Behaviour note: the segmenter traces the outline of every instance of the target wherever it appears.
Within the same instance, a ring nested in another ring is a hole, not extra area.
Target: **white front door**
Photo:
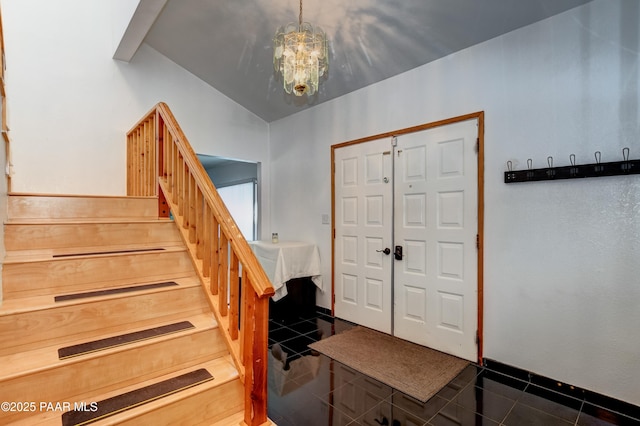
[[[399,136],[395,154],[395,178],[394,245],[402,248],[402,258],[394,263],[394,336],[473,361],[477,359],[476,333],[477,329],[477,167],[476,143],[478,135],[477,120],[471,120]]]
[[[478,178],[476,146],[478,135],[477,119],[473,119],[397,136],[395,148],[390,137],[337,148],[334,152],[334,211],[335,219],[334,264],[334,312],[335,316],[429,347],[473,361],[477,360],[476,340],[478,303],[477,258],[476,240],[478,229]],[[402,248],[402,256],[394,260],[396,247]]]
[[[335,255],[334,260],[334,307],[336,316],[387,333],[391,333],[392,308],[391,293],[391,278],[392,256],[385,253],[385,249],[392,246],[392,156],[389,138],[348,146],[335,150],[334,173]]]

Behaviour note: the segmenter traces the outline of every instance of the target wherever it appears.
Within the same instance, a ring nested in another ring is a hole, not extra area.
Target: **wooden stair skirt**
[[[0,411],[0,424],[51,425],[110,424],[135,425],[145,424],[236,425],[243,421],[244,389],[223,336],[211,311],[199,279],[176,226],[170,220],[158,218],[157,199],[146,197],[114,197],[44,196],[20,194],[9,196],[9,218],[5,226],[5,245],[7,252],[3,268],[3,297],[0,314],[0,401],[7,401]]]

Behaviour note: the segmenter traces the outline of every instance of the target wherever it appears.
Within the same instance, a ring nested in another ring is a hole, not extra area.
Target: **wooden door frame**
[[[477,223],[478,229],[477,254],[477,326],[478,364],[482,365],[483,353],[483,303],[484,297],[483,288],[484,266],[483,262],[484,254],[483,248],[484,234],[484,110],[473,113],[388,132],[336,144],[331,146],[331,221],[332,225],[331,252],[331,313],[335,315],[335,239],[336,235],[335,218],[335,151],[338,149],[375,140],[394,137],[470,120],[477,119],[478,125],[477,154]]]

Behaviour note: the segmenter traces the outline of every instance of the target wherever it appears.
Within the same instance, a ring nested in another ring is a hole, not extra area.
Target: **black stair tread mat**
[[[72,300],[91,297],[103,296],[138,291],[174,286],[178,286],[178,283],[171,281],[167,282],[164,282],[117,288],[113,288],[102,290],[70,294],[65,295],[55,296],[54,301],[57,302]]]
[[[180,322],[116,336],[79,344],[58,349],[59,359],[64,359],[123,345],[153,338],[189,329],[196,328],[189,320]]]
[[[161,251],[166,250],[163,248],[142,248],[138,249],[133,249],[119,250],[96,252],[86,252],[74,253],[60,254],[56,254],[52,256],[53,258],[66,257],[88,256],[97,255],[111,254],[130,253],[140,252],[157,251]]]
[[[76,426],[89,424],[130,409],[175,393],[211,380],[214,378],[206,369],[202,368],[185,374],[113,397],[91,404],[87,404],[86,411],[68,411],[62,415],[62,422],[63,426]]]

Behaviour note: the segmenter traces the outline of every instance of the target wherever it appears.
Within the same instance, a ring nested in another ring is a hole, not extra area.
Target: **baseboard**
[[[325,308],[318,306],[316,306],[316,312],[328,316],[332,316],[332,312],[331,309]]]
[[[522,369],[490,359],[484,358],[483,365],[488,369],[544,388],[551,391],[559,393],[614,412],[640,420],[640,407],[596,392],[585,389],[550,378]]]

